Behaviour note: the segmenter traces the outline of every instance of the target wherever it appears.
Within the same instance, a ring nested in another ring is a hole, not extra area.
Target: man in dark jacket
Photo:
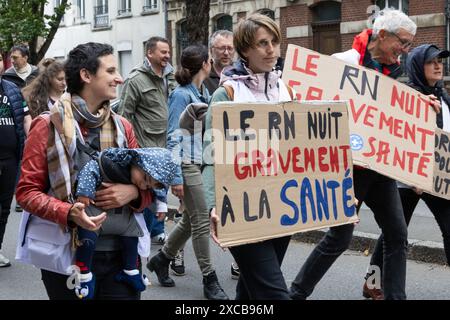
[[[12,46],[10,55],[12,62],[13,66],[6,70],[3,75],[3,79],[7,80],[15,84],[20,89],[24,87],[30,83],[33,79],[37,77],[38,73],[38,68],[35,66],[29,64],[28,61],[30,53],[28,48],[22,45]],[[16,205],[16,211],[21,213],[22,208],[18,205]],[[28,122],[25,126],[29,126]]]
[[[399,195],[395,181],[374,171],[354,166],[354,186],[355,196],[360,203],[364,202],[373,212],[377,223],[385,235],[383,246],[384,262],[384,270],[382,275],[376,274],[380,279],[384,294],[380,287],[369,288],[366,281],[363,288],[363,296],[375,299],[406,299],[405,287],[406,271],[407,229]],[[355,37],[352,49],[333,56],[346,62],[368,67],[395,79],[401,74],[401,69],[397,59],[402,53],[407,53],[412,44],[416,31],[416,24],[399,10],[384,9],[376,19],[372,29],[365,30]],[[339,256],[349,247],[354,227],[353,223],[341,226],[332,227],[312,252],[292,283],[291,290],[291,299],[306,299],[312,292],[317,284]]]
[[[19,88],[23,88],[28,84],[35,78],[36,78],[39,72],[37,67],[28,63],[29,55],[30,55],[29,50],[27,47],[20,45],[11,47],[11,58],[13,66],[6,70],[3,76],[3,78],[16,84]]]
[[[434,95],[441,103],[441,111],[436,116],[436,126],[446,132],[450,132],[450,97],[445,89],[443,81],[443,59],[450,57],[450,52],[446,50],[441,50],[437,46],[429,44],[423,44],[413,49],[409,54],[406,63],[406,70],[409,78],[408,85],[413,88],[426,95]],[[450,264],[450,200],[445,199],[423,192],[413,186],[408,186],[404,184],[398,183],[399,192],[401,199],[406,223],[409,224],[418,202],[422,199],[426,204],[434,216],[443,236],[444,250],[448,264]],[[383,270],[383,249],[384,235],[382,234],[378,240],[371,258],[370,265],[375,266]]]
[[[11,205],[17,179],[19,163],[21,159],[25,140],[26,132],[24,124],[24,119],[31,121],[31,117],[29,114],[28,107],[19,89],[15,84],[0,78],[0,173],[0,251],[1,249]],[[6,267],[10,266],[10,261],[0,253],[0,267]]]
[[[209,43],[209,47],[213,63],[209,77],[210,78],[205,79],[204,83],[208,90],[211,95],[213,94],[215,90],[219,87],[220,77],[222,72],[225,67],[232,65],[234,55],[233,34],[231,31],[225,30],[217,30],[210,38]]]

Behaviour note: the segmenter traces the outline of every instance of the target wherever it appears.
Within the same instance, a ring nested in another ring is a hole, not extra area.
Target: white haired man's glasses
[[[390,32],[389,32],[390,34],[395,36],[401,44],[401,47],[404,49],[408,49],[412,46],[412,42],[411,42],[408,40],[400,38],[397,34]]]

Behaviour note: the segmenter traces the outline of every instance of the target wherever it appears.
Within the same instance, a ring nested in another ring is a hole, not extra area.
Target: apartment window
[[[76,8],[76,19],[80,22],[86,21],[85,20],[85,0],[78,0],[75,2]]]
[[[97,0],[96,3],[95,1],[96,5],[94,8],[94,28],[100,28],[109,27],[108,1],[106,0]]]
[[[392,8],[403,11],[406,14],[408,14],[409,8],[409,0],[377,0],[376,3],[377,6],[381,9],[388,8]]]
[[[128,78],[128,76],[133,67],[132,52],[133,51],[118,51],[119,59],[120,72],[123,78],[124,79]],[[120,85],[118,90],[120,95],[121,93],[124,85]]]
[[[178,23],[177,28],[177,56],[178,60],[180,59],[182,51],[189,45],[187,29],[187,22],[188,21],[184,20],[182,22]]]
[[[217,19],[214,27],[214,31],[221,30],[227,30],[232,31],[233,27],[232,17],[229,15],[223,15]]]
[[[269,17],[273,20],[275,20],[275,12],[272,10],[268,9],[264,8],[266,9],[261,9],[257,11],[259,13],[265,15]]]
[[[118,9],[119,7],[118,14],[119,16],[123,15],[127,15],[131,14],[131,0],[119,0],[119,2]]]
[[[341,12],[341,3],[329,1],[324,1],[316,4],[315,6],[311,7],[312,13],[312,25],[311,23],[313,34],[313,50],[328,55],[341,51],[341,36],[340,32]]]
[[[145,0],[144,2],[143,11],[145,12],[154,11],[158,11],[159,8],[158,7],[159,0]]]

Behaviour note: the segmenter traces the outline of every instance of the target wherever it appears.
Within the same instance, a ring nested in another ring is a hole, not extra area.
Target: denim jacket
[[[168,101],[168,110],[169,114],[168,121],[168,132],[167,149],[171,150],[174,154],[174,157],[179,160],[178,163],[181,164],[181,162],[202,164],[202,146],[201,131],[197,138],[197,134],[189,138],[179,130],[179,120],[182,113],[189,104],[202,102],[208,104],[210,99],[209,93],[205,85],[202,84],[202,90],[203,94],[199,91],[193,83],[183,86],[179,85],[170,95]],[[183,181],[181,171],[181,166],[179,166],[174,181],[182,185]]]

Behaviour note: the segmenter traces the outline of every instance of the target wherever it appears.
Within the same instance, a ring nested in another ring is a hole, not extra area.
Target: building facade
[[[66,13],[46,56],[64,59],[72,48],[79,44],[91,41],[112,44],[118,59],[121,75],[125,78],[133,67],[142,63],[145,51],[144,46],[146,41],[152,36],[165,36],[165,15],[164,0],[71,0],[71,7]],[[52,13],[55,6],[59,5],[60,0],[53,0],[46,7],[47,13]]]
[[[387,7],[393,7],[407,13],[418,26],[417,34],[413,46],[419,45],[426,42],[434,43],[440,47],[449,49],[449,26],[450,0],[322,0],[211,0],[209,32],[223,28],[230,30],[242,19],[255,12],[261,12],[270,16],[280,25],[283,37],[281,47],[283,56],[288,44],[296,44],[326,54],[350,49],[354,36],[370,25],[371,17],[375,11]],[[180,50],[186,45],[185,22],[185,5],[183,0],[168,0],[168,36],[171,40],[175,59],[179,56]],[[448,74],[448,65],[446,69]]]

